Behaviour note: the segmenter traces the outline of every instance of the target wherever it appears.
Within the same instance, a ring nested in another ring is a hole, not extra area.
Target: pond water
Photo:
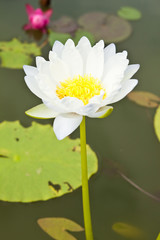
[[[132,186],[121,176],[112,170],[115,165],[130,179],[142,188],[156,196],[160,195],[160,144],[156,137],[153,126],[153,120],[156,109],[149,109],[141,107],[137,105],[125,98],[121,102],[114,104],[114,110],[110,117],[105,119],[87,119],[87,142],[97,154],[99,161],[99,172],[90,179],[90,190],[91,206],[95,239],[104,240],[108,239],[113,240],[120,240],[125,238],[115,233],[112,229],[112,225],[117,222],[124,222],[136,226],[145,231],[147,235],[146,239],[155,239],[160,231],[160,202],[154,200]],[[53,20],[63,15],[68,15],[76,18],[84,13],[97,10],[111,13],[115,13],[122,6],[128,5],[139,9],[142,13],[142,20],[131,22],[133,29],[132,35],[126,40],[117,44],[117,48],[120,52],[125,49],[129,52],[129,58],[131,63],[140,63],[141,67],[135,77],[140,80],[136,90],[147,91],[160,95],[159,67],[160,53],[160,35],[158,25],[160,21],[160,2],[157,0],[137,0],[131,1],[125,0],[113,1],[99,0],[85,0],[80,1],[74,0],[55,0],[51,3],[54,10]],[[71,194],[67,194],[59,198],[46,201],[26,204],[18,203],[0,202],[0,239],[6,240],[13,239],[19,240],[38,239],[50,240],[51,238],[40,229],[36,222],[38,218],[47,217],[65,217],[83,225],[81,194],[81,187]],[[0,122],[7,120],[9,121],[18,120],[25,126],[29,126],[33,120],[23,113],[30,108],[40,103],[40,100],[29,91],[23,80],[24,76],[23,70],[13,70],[5,68],[0,68]],[[1,0],[0,14],[1,18],[0,25],[0,41],[6,41],[16,37],[21,40],[32,41],[21,28],[27,21],[27,16],[25,12],[25,0]],[[43,50],[43,56],[47,57],[48,51],[51,47],[47,46]],[[71,136],[73,139],[79,137],[79,130],[76,130]],[[77,239],[84,239],[83,233],[76,233]],[[39,4],[31,0],[28,2],[36,8]],[[49,120],[36,120],[41,123],[53,123]]]

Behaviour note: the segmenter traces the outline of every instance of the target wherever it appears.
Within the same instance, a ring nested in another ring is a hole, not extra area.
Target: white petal
[[[49,59],[52,63],[53,62],[56,60],[57,56],[57,54],[55,52],[51,51],[49,53]]]
[[[90,75],[94,77],[97,76],[97,60],[96,55],[93,49],[94,48],[92,48],[88,56],[86,64],[86,70],[85,74],[90,76]]]
[[[95,114],[94,112],[87,115],[88,117],[93,118],[103,118],[109,116],[113,110],[113,107],[111,106],[106,106],[99,108],[97,112],[96,110]]]
[[[56,97],[52,100],[48,101],[43,101],[45,105],[49,108],[50,108],[54,111],[60,113],[66,113],[73,112],[78,113],[81,108],[83,108],[84,105],[82,101],[76,98],[72,97],[65,97],[62,99],[58,99],[60,98]]]
[[[94,77],[97,77],[99,79],[101,79],[103,71],[104,65],[104,41],[102,40],[100,40],[93,48],[95,52],[97,59],[97,68],[96,66],[97,70],[97,76]]]
[[[38,70],[40,70],[43,63],[47,61],[42,57],[41,56],[37,56],[36,59],[36,63]]]
[[[107,91],[109,89],[107,88],[112,88],[114,84],[118,84],[123,80],[124,74],[125,71],[128,65],[129,61],[129,60],[124,57],[124,55],[115,54],[114,56],[113,56],[105,63],[104,68],[104,73],[102,81],[103,83],[103,87],[105,87]]]
[[[56,40],[53,46],[52,51],[56,53],[58,57],[61,57],[62,51],[64,47],[64,46],[61,42],[57,41]]]
[[[131,64],[133,65],[129,65],[125,71],[123,81],[125,81],[131,78],[138,70],[140,66],[139,64]]]
[[[101,40],[93,47],[89,53],[86,64],[86,70],[85,74],[90,75],[96,78],[100,79],[102,75],[103,71],[104,63],[104,52],[103,50],[104,46],[104,42]]]
[[[43,104],[39,104],[41,105],[37,105],[37,106],[30,109],[25,112],[26,114],[27,115],[35,118],[46,119],[53,118],[57,116],[59,114],[55,112],[51,109],[50,109]]]
[[[41,73],[37,74],[36,79],[38,83],[38,86],[42,93],[43,92],[47,97],[47,99],[53,99],[55,97],[56,93],[56,84],[53,80],[53,79],[50,78],[50,75],[48,71],[48,74],[43,74]]]
[[[53,97],[55,98],[48,100],[50,101],[45,101],[45,100],[43,101],[45,105],[49,108],[50,108],[56,112],[60,113],[75,112],[84,106],[84,103],[80,100],[76,98],[72,97],[65,97],[61,99],[60,99],[56,96]]]
[[[54,99],[47,101],[43,100],[43,102],[47,107],[51,109],[55,112],[60,113],[67,113],[68,111],[68,110],[65,105],[61,104],[61,100],[58,98],[54,98]]]
[[[30,90],[37,96],[42,99],[44,98],[45,99],[48,97],[42,92],[44,91],[41,91],[37,82],[35,78],[33,77],[25,76],[25,78],[24,78],[27,85]]]
[[[55,118],[53,128],[56,135],[59,141],[60,140],[61,140],[72,133],[80,124],[82,120],[82,116],[78,115],[79,114],[69,113],[71,114],[66,114],[60,115]]]
[[[39,70],[40,73],[44,74],[48,74],[50,64],[52,64],[48,61],[43,61],[40,63],[41,62],[38,63],[40,67]]]
[[[114,98],[120,91],[122,87],[122,84],[118,84],[120,85],[115,85],[114,88],[109,89],[109,91],[107,91],[107,97],[102,101],[101,106],[104,106],[109,104],[113,102],[112,101]]]
[[[64,98],[60,100],[61,104],[66,108],[68,112],[76,112],[85,105],[84,104],[81,100],[77,99],[79,98],[71,97],[64,97]]]
[[[82,58],[79,52],[75,47],[74,43],[70,38],[66,43],[62,52],[62,59],[66,64],[68,67],[70,71],[71,78],[73,78],[75,76],[82,75],[83,71],[83,65]]]
[[[113,103],[119,101],[125,97],[128,93],[132,91],[135,86],[137,85],[138,81],[139,80],[133,79],[131,80],[129,80],[125,82],[124,83],[121,90],[119,92],[113,99],[110,103]]]
[[[77,45],[77,47],[78,49],[81,45],[81,47],[86,46],[91,46],[90,42],[87,37],[83,36],[83,38],[82,36]]]
[[[101,107],[101,104],[97,103],[90,103],[86,105],[85,105],[76,111],[77,114],[85,116],[88,116],[88,114],[95,112]]]
[[[111,44],[107,46],[104,50],[104,60],[105,62],[112,56],[116,53],[116,49],[115,44],[111,43]]]
[[[89,53],[91,50],[92,49],[91,46],[90,42],[86,37],[82,37],[79,41],[77,46],[76,47],[80,54],[82,58],[83,62],[83,74],[85,74],[86,70],[86,64]]]
[[[36,67],[28,66],[29,65],[24,65],[23,68],[27,76],[34,76],[39,73],[38,72],[38,71]]]
[[[96,95],[89,100],[89,103],[101,103],[103,99],[104,93],[103,89],[102,91],[101,89],[100,95]]]
[[[125,50],[122,52],[117,53],[117,55],[122,57],[123,58],[127,58],[128,52]]]
[[[49,95],[52,97],[53,93],[55,95],[56,88],[60,81],[63,81],[69,77],[67,66],[59,59],[57,57],[53,64],[53,62],[44,62],[41,66],[40,73],[36,75],[37,80],[39,83],[40,88],[44,91],[46,95]],[[47,93],[48,91],[48,94]]]
[[[52,79],[57,83],[58,83],[65,80],[69,78],[70,76],[69,70],[66,63],[60,59],[59,58],[55,58],[57,59],[52,63],[50,63],[50,67],[49,71]]]

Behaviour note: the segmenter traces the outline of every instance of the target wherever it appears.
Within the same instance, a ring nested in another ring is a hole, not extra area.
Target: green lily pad
[[[22,68],[24,64],[30,64],[32,62],[32,58],[29,56],[23,53],[19,52],[18,51],[15,55],[15,52],[3,51],[5,52],[0,52],[1,64],[2,67],[12,68],[19,69],[17,68]]]
[[[80,139],[72,140],[66,137],[63,141],[58,141],[50,125],[43,125],[33,122],[31,127],[25,128],[17,121],[13,122],[4,122],[0,124],[0,200],[15,202],[29,202],[49,199],[61,196],[66,193],[70,193],[75,189],[81,186],[81,164],[80,143]],[[87,144],[88,168],[88,178],[92,175],[97,172],[98,165],[97,162],[97,158],[95,154]]]
[[[95,39],[93,35],[94,34],[92,34],[89,32],[82,29],[78,29],[80,30],[77,30],[73,39],[73,40],[77,46],[79,40],[84,36],[86,36],[89,40],[92,45],[94,45],[95,41]]]
[[[141,106],[147,107],[149,108],[153,108],[158,107],[158,102],[160,102],[160,97],[159,97],[156,95],[152,93],[143,91],[134,91],[130,93],[127,96],[129,99],[130,100]]]
[[[78,20],[79,25],[85,30],[93,34],[95,38],[96,42],[102,39],[106,42],[104,43],[118,42],[124,40],[129,37],[132,31],[132,29],[130,23],[123,19],[117,16],[108,14],[101,12],[91,12],[81,16]]]
[[[81,226],[74,222],[68,219],[64,218],[40,218],[42,219],[38,219],[38,223],[41,228],[49,235],[53,238],[57,240],[76,240],[76,238],[74,237],[69,233],[66,231],[77,232],[84,231],[84,230]]]
[[[138,239],[138,240],[143,239],[144,239],[144,235],[145,235],[143,231],[136,227],[126,223],[121,222],[117,222],[112,225],[112,230],[118,234],[126,238],[133,239],[133,240]]]
[[[154,118],[154,126],[155,132],[159,141],[160,141],[160,104],[156,111]]]
[[[62,17],[50,23],[50,27],[53,32],[69,33],[71,34],[75,32],[78,28],[78,24],[77,23],[73,18],[66,16],[62,16]]]
[[[121,17],[128,20],[138,20],[142,17],[141,12],[137,9],[132,7],[124,6],[125,7],[121,7],[118,11],[117,14]]]
[[[34,56],[41,55],[41,52],[39,47],[34,43],[21,43],[18,39],[14,39],[8,42],[0,42],[0,50],[1,66],[9,68],[17,69],[21,69],[22,68],[24,64],[29,64],[33,61],[32,60],[31,56],[34,55]]]
[[[50,30],[49,33],[49,42],[51,46],[53,45],[56,40],[57,40],[63,43],[64,45],[66,41],[70,38],[71,38],[71,35],[67,33],[54,32]]]

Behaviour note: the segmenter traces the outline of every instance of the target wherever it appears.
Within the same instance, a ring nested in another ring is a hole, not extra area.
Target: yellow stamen
[[[105,99],[107,95],[106,96],[106,91],[102,86],[102,85],[99,80],[91,76],[86,75],[82,76],[78,75],[80,76],[75,76],[73,79],[69,78],[62,82],[60,82],[60,86],[57,86],[56,92],[57,96],[61,99],[68,96],[77,98],[83,101],[84,105],[88,104],[90,99],[96,95],[100,95],[101,90],[105,91],[104,92],[103,99]]]

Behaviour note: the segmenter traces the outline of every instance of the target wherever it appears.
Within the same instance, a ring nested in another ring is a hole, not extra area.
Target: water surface
[[[114,104],[114,110],[110,117],[106,119],[87,119],[87,141],[97,154],[99,161],[99,173],[90,179],[91,204],[95,239],[104,240],[108,239],[113,240],[125,239],[112,231],[112,224],[119,221],[128,223],[136,226],[144,230],[147,234],[149,239],[155,239],[160,231],[160,203],[148,197],[133,187],[120,176],[111,171],[111,165],[116,164],[123,173],[144,189],[154,194],[160,193],[160,145],[155,135],[153,125],[153,120],[155,109],[146,109],[131,102],[126,98],[121,102]],[[76,18],[84,13],[97,10],[111,13],[115,13],[121,6],[128,5],[138,8],[142,13],[143,18],[139,21],[131,22],[133,29],[132,35],[125,41],[117,44],[117,48],[120,52],[125,49],[129,52],[130,63],[140,63],[141,67],[139,72],[134,77],[139,79],[139,83],[135,90],[150,91],[160,96],[159,64],[160,54],[160,35],[158,25],[160,21],[160,2],[157,0],[137,0],[131,1],[125,0],[113,1],[99,0],[85,0],[80,1],[74,0],[56,0],[51,3],[54,9],[53,20],[63,15],[68,15]],[[65,217],[73,220],[82,225],[83,225],[81,194],[81,188],[70,194],[44,202],[31,203],[27,204],[17,203],[0,202],[0,238],[5,240],[14,239],[18,240],[41,239],[49,240],[51,238],[42,231],[38,226],[36,222],[38,218],[47,217]],[[0,121],[9,120],[7,121],[20,120],[24,126],[29,126],[33,119],[27,117],[24,113],[26,110],[40,103],[40,100],[29,91],[23,80],[24,74],[23,70],[13,70],[0,68]],[[1,15],[0,28],[1,32],[0,41],[10,40],[17,36],[20,40],[33,41],[22,31],[22,25],[27,22],[27,16],[25,12],[25,0],[1,0],[0,17]],[[77,129],[72,135],[73,138],[79,137],[79,132]],[[44,49],[43,54],[45,57],[50,47],[49,46]],[[35,0],[29,1],[36,8],[38,5]],[[84,234],[75,234],[80,239],[84,239]],[[51,120],[42,121],[41,119],[40,123],[48,123],[53,124]]]

